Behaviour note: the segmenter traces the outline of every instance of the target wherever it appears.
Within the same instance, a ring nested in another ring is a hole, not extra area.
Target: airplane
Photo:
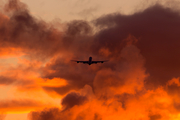
[[[109,60],[101,61],[92,61],[92,57],[89,57],[89,61],[82,61],[70,60],[78,63],[88,64],[90,65],[93,64],[94,64],[106,62]]]

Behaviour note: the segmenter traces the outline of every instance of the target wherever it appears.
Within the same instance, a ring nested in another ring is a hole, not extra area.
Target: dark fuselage
[[[89,56],[89,60],[87,61],[83,61],[71,60],[77,62],[77,63],[90,64],[88,65],[100,63],[107,62],[107,60],[103,61],[93,61],[91,56],[90,58]]]
[[[92,63],[92,57],[89,57],[89,59],[88,64],[91,65]]]

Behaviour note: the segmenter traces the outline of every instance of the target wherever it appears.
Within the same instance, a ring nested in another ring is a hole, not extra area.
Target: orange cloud
[[[179,48],[180,44],[179,39],[180,17],[178,11],[158,5],[152,6],[142,11],[131,15],[113,14],[104,16],[93,21],[93,24],[97,32],[93,34],[93,29],[88,21],[76,20],[66,24],[66,28],[60,31],[54,26],[43,21],[33,17],[29,12],[26,5],[17,0],[10,0],[5,7],[5,12],[0,14],[0,56],[7,58],[12,56],[18,59],[15,66],[8,65],[6,68],[1,65],[0,78],[0,91],[5,97],[0,99],[0,112],[13,113],[17,113],[30,112],[29,119],[34,120],[45,120],[49,119],[54,120],[60,119],[67,120],[117,120],[122,119],[129,120],[133,119],[154,120],[173,120],[180,119],[179,113],[180,109],[179,94],[180,88],[179,75],[180,67]],[[97,65],[88,65],[72,63],[71,59],[86,60],[90,55],[95,59],[109,60],[108,62]]]
[[[23,54],[22,49],[18,48],[14,48],[10,47],[12,48],[0,48],[0,55],[1,59],[3,56],[3,58],[14,57],[20,57],[24,55],[24,52]]]
[[[0,103],[1,108],[0,111],[6,113],[17,113],[28,112],[32,110],[38,110],[39,107],[40,109],[43,105],[43,107],[46,106],[42,104],[42,103],[36,101],[26,100],[9,100],[11,101],[6,100],[5,101],[1,101],[1,105]],[[49,105],[45,105],[47,106]]]

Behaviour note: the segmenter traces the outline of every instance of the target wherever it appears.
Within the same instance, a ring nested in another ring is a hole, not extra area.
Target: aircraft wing
[[[92,61],[92,63],[103,63],[109,61],[107,60],[103,61]]]
[[[85,63],[83,64],[90,62],[88,61],[82,61],[70,60],[78,63]]]

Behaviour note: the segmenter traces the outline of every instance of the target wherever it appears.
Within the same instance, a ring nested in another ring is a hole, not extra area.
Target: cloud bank
[[[33,91],[40,90],[53,97],[61,97],[58,102],[61,107],[51,106],[49,108],[41,107],[41,110],[34,110],[30,112],[28,116],[30,120],[108,120],[110,119],[115,120],[123,119],[130,120],[132,119],[143,120],[179,119],[180,104],[179,99],[180,81],[179,83],[180,60],[179,56],[180,52],[180,35],[180,12],[172,8],[156,4],[143,10],[130,15],[125,15],[118,13],[111,14],[103,16],[90,22],[79,20],[75,20],[67,23],[64,28],[62,25],[61,31],[58,27],[35,18],[30,14],[26,5],[17,0],[11,0],[4,6],[4,11],[0,13],[0,50],[1,56],[14,54],[14,56],[21,57],[17,67],[15,68],[8,68],[1,72],[0,80],[0,84],[4,86],[13,85],[17,87],[19,91],[23,90],[28,92]],[[72,59],[85,60],[90,56],[95,60],[109,60],[109,62],[90,66],[82,64],[78,64],[71,62]],[[42,103],[35,100],[30,102],[30,106],[37,106]],[[53,80],[59,83],[63,83],[60,85],[50,84],[49,80]],[[17,108],[24,105],[12,101]],[[14,109],[6,103],[1,105]],[[44,102],[48,98],[42,98]],[[43,85],[48,82],[49,84]]]

